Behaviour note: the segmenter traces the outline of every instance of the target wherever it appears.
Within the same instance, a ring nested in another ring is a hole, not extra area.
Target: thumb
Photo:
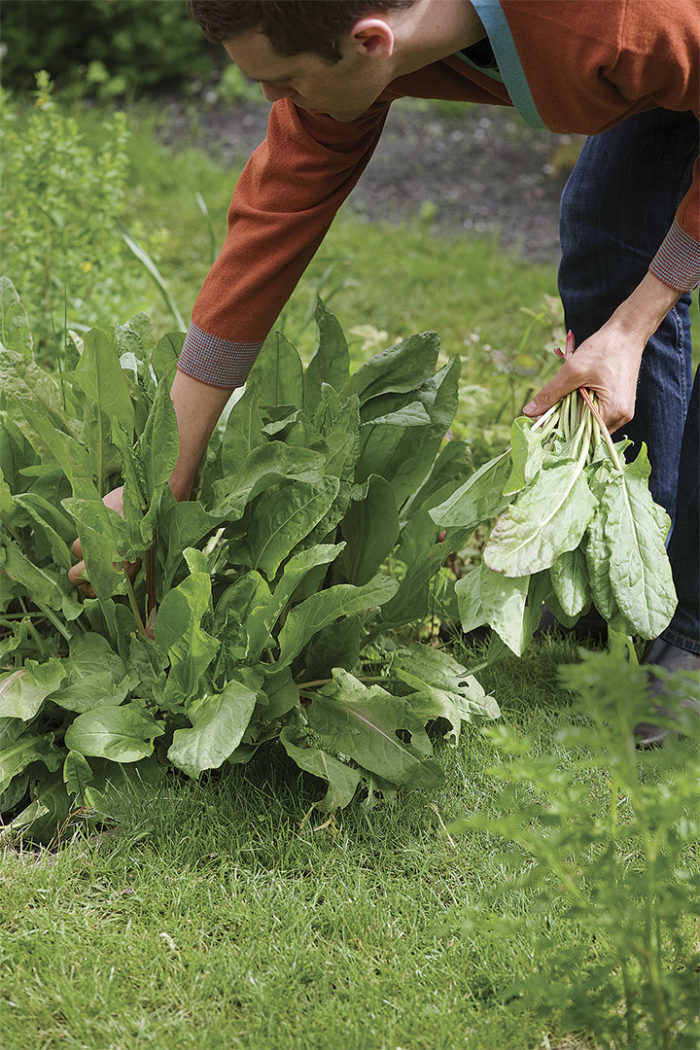
[[[557,373],[523,408],[523,414],[532,417],[539,417],[568,394],[577,389],[580,384],[580,377],[572,375],[572,369],[567,361]]]

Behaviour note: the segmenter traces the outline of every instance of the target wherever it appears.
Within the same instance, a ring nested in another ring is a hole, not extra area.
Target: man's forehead
[[[276,52],[269,39],[261,30],[253,30],[235,37],[225,42],[224,46],[228,54],[244,75],[253,81],[271,83],[287,81],[298,72],[300,65],[305,61],[313,60],[320,61],[317,56],[306,53],[289,56]]]

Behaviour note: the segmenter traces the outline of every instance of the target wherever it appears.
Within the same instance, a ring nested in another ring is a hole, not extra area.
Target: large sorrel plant
[[[325,809],[346,805],[359,790],[388,792],[404,785],[435,786],[441,774],[425,727],[436,723],[454,739],[473,714],[494,718],[499,710],[463,666],[433,647],[405,644],[406,629],[428,616],[431,580],[469,534],[451,529],[441,544],[428,511],[454,490],[468,458],[461,442],[442,443],[457,406],[458,359],[437,368],[438,340],[432,333],[417,335],[371,358],[351,376],[346,342],[337,321],[319,304],[317,349],[305,369],[294,347],[278,333],[268,341],[241,396],[213,440],[196,502],[175,503],[167,482],[179,451],[177,428],[169,392],[181,336],[154,341],[146,318],[138,317],[108,335],[94,330],[65,349],[69,372],[53,377],[34,361],[27,319],[9,280],[0,284],[2,307],[0,484],[2,600],[0,650],[0,808],[8,821],[48,834],[75,804],[109,813],[110,785],[159,776],[170,767],[194,778],[206,770],[249,760],[262,745],[279,742],[298,765],[326,782]],[[68,583],[69,544],[78,532],[96,597],[80,602]],[[124,519],[105,507],[101,496],[119,481],[124,483]],[[132,585],[122,563],[139,557],[145,568]]]

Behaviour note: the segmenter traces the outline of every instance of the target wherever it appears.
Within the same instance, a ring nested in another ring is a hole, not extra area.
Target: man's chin
[[[346,123],[352,122],[360,117],[365,110],[359,108],[351,110],[331,110],[318,107],[314,107],[297,102],[295,102],[296,107],[307,112],[322,114],[330,117],[339,122]]]
[[[346,110],[341,111],[335,110],[327,114],[338,122],[347,123],[352,122],[360,117],[365,110],[354,110],[350,111]]]

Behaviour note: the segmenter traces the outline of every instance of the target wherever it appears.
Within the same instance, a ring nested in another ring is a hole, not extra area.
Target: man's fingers
[[[134,580],[140,569],[142,564],[141,558],[137,558],[135,562],[130,562],[124,561],[123,566],[127,574],[131,580]]]
[[[578,387],[578,382],[568,379],[567,367],[565,364],[553,379],[540,390],[531,401],[524,406],[523,413],[528,416],[535,417],[540,416],[570,392]]]
[[[85,562],[81,560],[70,568],[68,574],[69,580],[73,585],[77,586],[82,582],[84,582],[82,575],[85,569]]]
[[[522,411],[527,416],[536,418],[542,415],[565,396],[583,386],[596,396],[598,409],[609,430],[613,432],[628,423],[634,413],[634,387],[630,397],[624,385],[621,389],[614,388],[580,367],[575,367],[577,354],[564,364],[559,371],[524,407]]]
[[[85,562],[82,560],[72,566],[68,573],[69,580],[78,590],[82,594],[86,597],[95,598],[95,593],[88,580],[84,577],[85,567]]]

